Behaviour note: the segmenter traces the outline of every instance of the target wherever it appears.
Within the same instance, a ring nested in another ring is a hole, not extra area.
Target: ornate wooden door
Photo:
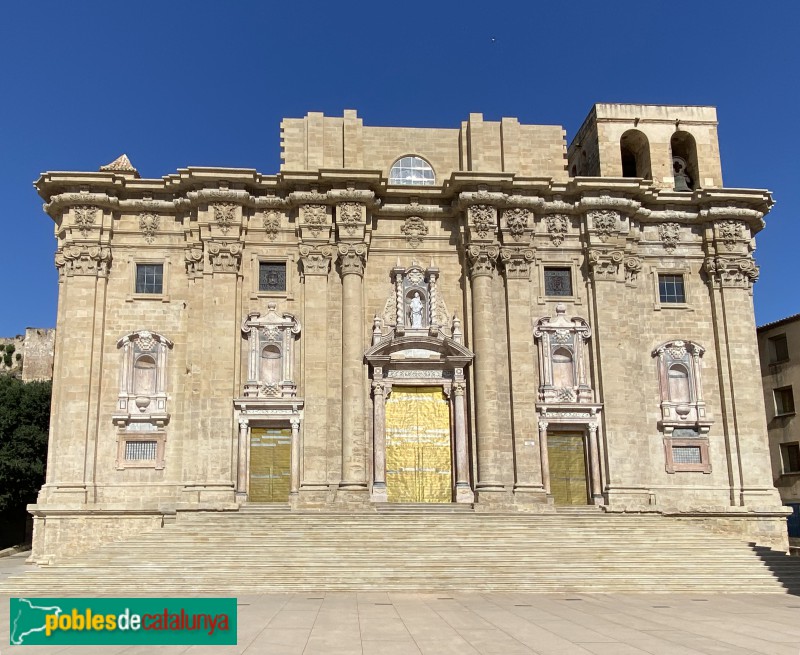
[[[290,489],[291,435],[291,428],[252,428],[250,440],[250,479],[248,499],[251,502],[288,502]]]
[[[556,505],[588,505],[588,495],[584,438],[581,433],[560,433],[556,432],[547,434],[548,456],[549,460],[551,493]]]

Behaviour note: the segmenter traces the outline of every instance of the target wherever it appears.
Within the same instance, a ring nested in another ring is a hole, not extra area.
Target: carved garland
[[[98,208],[90,206],[74,207],[75,223],[83,236],[87,238],[89,231],[95,222],[95,218]]]
[[[470,213],[474,227],[481,239],[486,238],[493,230],[495,226],[495,208],[489,205],[474,205],[470,207]]]
[[[269,211],[264,215],[263,224],[267,236],[270,240],[274,241],[277,237],[281,222],[279,213],[275,211]]]
[[[411,248],[416,248],[422,244],[422,237],[427,235],[429,230],[423,219],[418,216],[411,216],[406,218],[405,222],[401,228],[401,232],[405,235],[408,243]]]
[[[589,213],[594,228],[597,232],[600,240],[604,242],[616,231],[619,215],[616,211],[608,210],[597,210]]]
[[[529,226],[531,211],[524,208],[505,209],[503,216],[513,239],[518,242],[523,236],[525,231]]]
[[[664,244],[665,249],[670,253],[675,250],[678,242],[679,241],[680,227],[678,223],[671,222],[669,223],[664,223],[659,225],[659,235],[661,240]]]
[[[743,238],[743,232],[744,224],[739,221],[727,220],[718,223],[719,234],[727,250],[733,250],[737,242]]]
[[[327,222],[327,213],[325,205],[313,204],[303,206],[302,211],[303,221],[309,228],[313,236],[317,237],[320,233],[323,227]]]
[[[561,214],[546,215],[545,221],[552,243],[556,246],[560,246],[566,236],[568,228],[568,216]]]
[[[343,224],[348,235],[354,235],[362,218],[362,205],[359,203],[343,203],[338,206],[338,212],[339,222]]]
[[[236,205],[231,203],[221,203],[213,205],[213,208],[215,220],[223,234],[227,234],[233,224],[235,217],[235,211]]]
[[[139,216],[139,227],[147,243],[152,243],[160,223],[160,218],[157,214],[149,213],[141,213]]]

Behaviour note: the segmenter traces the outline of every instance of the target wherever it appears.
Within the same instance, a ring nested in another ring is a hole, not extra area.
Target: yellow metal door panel
[[[588,501],[584,443],[583,435],[577,434],[570,434],[550,433],[547,437],[551,493],[556,505],[586,505]]]
[[[389,502],[452,502],[452,474],[450,436],[449,404],[440,387],[394,387],[391,395],[386,402],[386,425],[387,495]]]
[[[250,447],[250,482],[248,498],[250,502],[288,502],[290,487],[291,447],[291,428],[252,428],[251,432]]]

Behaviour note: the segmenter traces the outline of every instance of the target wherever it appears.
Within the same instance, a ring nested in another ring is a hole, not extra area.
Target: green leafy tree
[[[23,382],[11,376],[0,375],[0,515],[25,517],[25,506],[36,500],[37,493],[44,480],[50,414],[51,382]]]

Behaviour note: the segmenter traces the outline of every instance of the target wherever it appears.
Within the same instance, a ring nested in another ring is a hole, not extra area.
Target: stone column
[[[386,449],[385,426],[385,405],[386,399],[391,391],[391,387],[379,377],[381,373],[379,368],[375,368],[375,375],[376,379],[373,384],[373,485],[371,498],[373,502],[387,502],[386,475]]]
[[[587,445],[590,465],[591,485],[591,495],[593,504],[603,504],[599,455],[598,442],[597,437],[598,423],[593,421],[588,424]]]
[[[303,425],[302,474],[300,485],[300,497],[306,496],[310,502],[323,502],[325,497],[316,492],[327,492],[327,390],[328,385],[327,370],[327,278],[333,249],[327,246],[315,248],[303,244],[300,248],[300,256],[304,277],[304,317],[305,331],[302,378],[304,386],[305,408]]]
[[[290,496],[298,496],[300,485],[300,455],[301,451],[300,444],[300,419],[294,417],[290,419],[291,429],[291,463]]]
[[[492,301],[492,281],[499,248],[492,246],[471,246],[468,250],[472,294],[473,338],[475,357],[474,367],[476,418],[477,478],[476,490],[480,493],[501,492],[506,491],[502,482],[502,445],[499,438],[496,419],[497,413],[496,373],[494,352],[495,308]]]
[[[456,456],[456,503],[474,503],[474,494],[471,488],[469,478],[469,461],[467,443],[465,396],[466,386],[464,380],[456,380],[452,385],[454,420]]]
[[[239,418],[239,429],[237,450],[238,452],[236,494],[236,498],[245,501],[247,494],[248,456],[249,456],[249,421],[245,418]]]
[[[548,453],[547,434],[548,422],[540,420],[538,423],[540,447],[540,455],[542,471],[542,480],[543,488],[546,494],[550,495],[551,491],[550,486],[549,459]]]
[[[345,489],[365,489],[367,485],[366,478],[366,448],[364,412],[365,401],[363,376],[364,372],[363,305],[362,287],[366,248],[365,244],[347,245],[343,244],[338,247],[339,252],[342,281],[342,465],[340,488]]]

